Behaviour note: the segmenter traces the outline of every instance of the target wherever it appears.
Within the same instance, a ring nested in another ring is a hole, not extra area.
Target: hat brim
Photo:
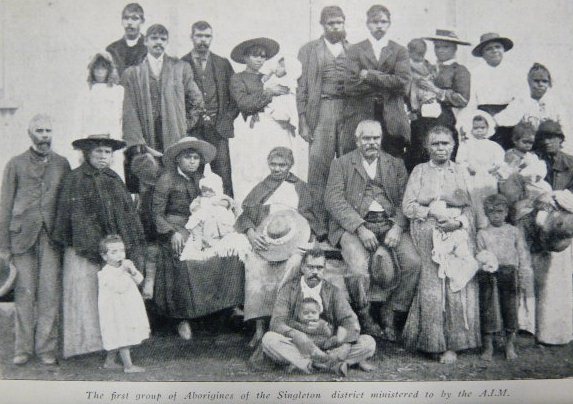
[[[88,151],[96,147],[102,146],[111,147],[114,151],[119,150],[125,147],[126,143],[123,141],[109,138],[111,139],[82,138],[72,142],[72,146],[77,149]]]
[[[0,297],[2,297],[9,293],[13,289],[17,273],[17,269],[11,261],[8,265],[2,260],[0,267]]]
[[[457,39],[449,37],[435,36],[429,36],[431,37],[426,37],[422,38],[425,40],[434,41],[440,41],[454,43],[460,45],[467,46],[471,45],[471,43]]]
[[[492,38],[478,44],[472,51],[472,55],[476,57],[482,57],[483,52],[483,48],[488,44],[492,42],[498,42],[502,44],[506,52],[512,49],[514,44],[513,43],[509,38],[501,37],[497,38]]]
[[[307,220],[295,210],[286,208],[287,209],[274,212],[266,217],[257,228],[258,231],[264,234],[264,230],[272,219],[279,215],[287,217],[292,223],[294,230],[288,240],[281,244],[270,244],[266,250],[262,251],[257,251],[257,253],[268,261],[275,262],[285,261],[294,254],[298,252],[299,248],[307,245],[310,238],[311,232],[310,226]]]
[[[266,58],[269,59],[277,55],[280,49],[280,45],[275,40],[268,38],[264,37],[260,37],[244,41],[234,47],[231,53],[231,59],[237,63],[245,64],[245,52],[251,47],[257,45],[265,48],[266,52]]]
[[[172,168],[176,166],[176,157],[182,152],[186,150],[193,149],[203,157],[205,164],[210,163],[215,158],[216,152],[216,148],[208,142],[198,139],[188,139],[190,140],[180,141],[168,147],[165,151],[162,158],[164,165]]]

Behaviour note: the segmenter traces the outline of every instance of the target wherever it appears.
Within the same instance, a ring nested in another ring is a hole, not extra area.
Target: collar
[[[449,66],[457,62],[455,57],[447,61],[443,62],[437,62],[438,66]]]
[[[45,154],[38,151],[35,145],[32,145],[29,149],[31,153],[31,154],[35,159],[44,161],[48,160],[49,157],[51,153],[51,150],[49,151]]]
[[[185,178],[186,180],[191,181],[191,178],[182,171],[179,166],[177,166],[177,170],[178,174]]]
[[[387,46],[389,42],[388,36],[387,34],[378,40],[371,35],[368,38],[373,48],[376,49],[381,50],[382,48]]]
[[[339,55],[344,49],[343,41],[340,41],[334,44],[330,43],[324,36],[323,40],[326,46],[329,50],[335,57]]]
[[[149,54],[146,57],[154,72],[155,74],[156,70],[160,71],[162,67],[164,59],[165,53],[164,53],[158,58],[156,58]]]
[[[454,170],[454,166],[451,160],[448,160],[446,164],[443,166],[439,166],[436,164],[431,160],[429,162],[429,166],[434,169],[441,170],[445,168],[446,169],[451,172],[455,171]]]
[[[131,40],[126,37],[124,37],[126,43],[128,47],[132,47],[138,44],[138,43],[142,37],[141,32],[136,39]]]
[[[302,293],[304,298],[312,298],[317,301],[320,307],[320,312],[322,313],[324,309],[321,295],[320,295],[323,283],[322,281],[316,286],[312,288],[307,285],[303,276],[301,276],[300,284]]]
[[[79,168],[80,168],[83,173],[89,176],[96,177],[94,176],[98,176],[101,174],[106,174],[110,176],[114,176],[115,174],[109,167],[99,170],[90,165],[86,160]]]
[[[199,54],[195,48],[194,47],[191,51],[191,56],[195,59],[197,59],[201,61],[207,61],[207,60],[210,55],[210,51],[206,51],[208,52],[204,55]]]

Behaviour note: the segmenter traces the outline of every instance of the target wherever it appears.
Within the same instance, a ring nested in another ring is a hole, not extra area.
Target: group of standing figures
[[[125,36],[91,59],[86,92],[79,97],[78,128],[81,135],[69,140],[81,157],[70,151],[65,158],[51,151],[51,117],[39,114],[29,123],[30,149],[10,161],[4,171],[0,216],[0,253],[17,268],[14,365],[25,365],[35,353],[44,364],[57,364],[59,320],[63,325],[62,357],[106,350],[105,368],[123,367],[126,372],[144,371],[131,362],[129,348],[149,337],[150,329],[142,296],[159,316],[177,319],[179,336],[192,339],[190,320],[226,309],[257,324],[250,345],[262,356],[308,374],[319,369],[345,375],[352,364],[370,372],[377,340],[402,341],[408,348],[434,354],[445,364],[456,361],[456,352],[483,346],[482,359],[491,360],[495,335],[505,334],[505,357],[516,358],[515,335],[521,329],[534,334],[540,343],[567,344],[573,337],[573,292],[571,239],[573,232],[573,156],[562,153],[561,107],[552,97],[550,71],[536,62],[523,83],[503,57],[514,45],[511,40],[494,33],[483,34],[471,54],[484,62],[472,72],[455,60],[458,47],[471,45],[447,29],[409,42],[407,48],[387,38],[392,18],[388,8],[374,4],[366,13],[369,38],[352,46],[345,38],[345,15],[339,6],[324,7],[319,18],[325,34],[301,47],[297,59],[281,54],[279,43],[269,38],[253,38],[234,46],[230,59],[247,67],[236,74],[228,60],[209,51],[214,29],[204,20],[191,25],[192,50],[180,59],[165,54],[169,31],[158,23],[139,33],[145,20],[142,6],[131,2],[121,12]],[[347,267],[342,284],[335,286],[325,275],[325,250],[339,250]],[[424,59],[428,41],[434,44],[436,66]]]

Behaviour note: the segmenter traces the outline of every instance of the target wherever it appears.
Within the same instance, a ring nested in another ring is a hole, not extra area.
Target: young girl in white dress
[[[143,276],[135,267],[132,261],[125,259],[125,247],[121,238],[116,235],[109,235],[100,242],[100,253],[105,263],[98,275],[98,303],[99,319],[103,346],[107,353],[104,365],[105,369],[117,369],[123,367],[125,373],[131,373],[144,372],[144,368],[133,365],[130,353],[130,347],[139,344],[149,337],[150,329],[146,311],[141,295],[137,287],[143,280]],[[117,353],[121,357],[122,365],[117,362]]]

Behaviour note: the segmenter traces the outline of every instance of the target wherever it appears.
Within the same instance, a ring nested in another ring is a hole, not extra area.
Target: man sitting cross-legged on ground
[[[270,326],[270,331],[265,334],[262,340],[263,352],[275,362],[289,364],[291,370],[298,369],[307,374],[312,373],[313,369],[328,370],[340,375],[347,375],[347,366],[357,364],[363,371],[371,371],[375,367],[365,361],[375,354],[376,344],[372,337],[367,335],[360,335],[360,328],[356,314],[352,310],[342,291],[323,278],[326,261],[323,250],[315,247],[305,253],[301,266],[301,276],[285,283],[279,291],[273,310]],[[312,298],[322,304],[322,311],[320,317],[333,327],[335,335],[329,348],[326,352],[317,347],[309,350],[301,350],[296,347],[312,345],[313,341],[307,334],[294,328],[302,304],[305,298]],[[341,360],[333,349],[346,343],[351,343],[351,348],[345,360]],[[341,326],[346,332],[337,332]]]

